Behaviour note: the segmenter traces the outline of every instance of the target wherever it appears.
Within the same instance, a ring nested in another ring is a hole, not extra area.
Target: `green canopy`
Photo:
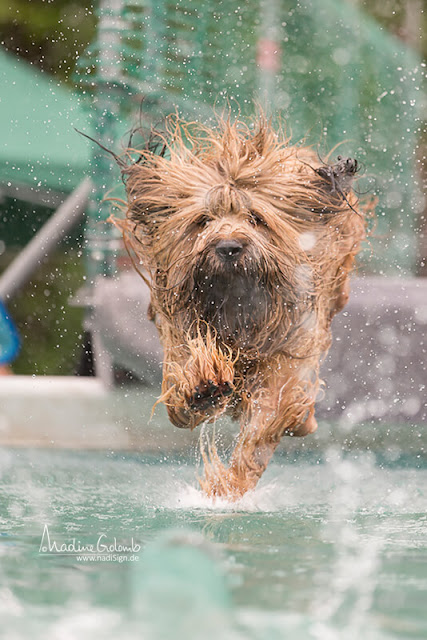
[[[33,190],[69,192],[75,188],[87,172],[90,155],[90,150],[84,140],[75,132],[74,127],[85,130],[87,117],[80,104],[80,98],[67,89],[55,79],[40,71],[35,67],[5,52],[0,49],[0,81],[1,85],[0,118],[2,125],[2,134],[0,146],[0,192],[9,196],[15,196],[17,186],[22,188],[27,200],[31,200],[31,194]],[[38,200],[36,193],[34,199]]]

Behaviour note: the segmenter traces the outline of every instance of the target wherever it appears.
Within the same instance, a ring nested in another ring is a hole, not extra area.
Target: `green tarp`
[[[0,190],[13,197],[13,187],[19,185],[36,189],[69,192],[78,185],[87,171],[90,154],[90,150],[85,140],[75,132],[74,127],[85,129],[87,119],[78,97],[53,78],[48,76],[29,64],[0,50],[0,115],[1,129],[0,154]]]

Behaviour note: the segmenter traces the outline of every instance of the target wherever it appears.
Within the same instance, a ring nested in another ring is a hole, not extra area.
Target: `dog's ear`
[[[343,158],[339,155],[336,163],[332,165],[324,165],[315,170],[318,175],[324,180],[325,184],[323,188],[331,193],[346,196],[352,187],[353,181],[358,169],[358,163],[356,159],[349,158]]]
[[[169,216],[170,212],[169,207],[161,207],[154,203],[144,199],[141,194],[137,197],[133,197],[133,195],[128,193],[128,206],[127,217],[133,222],[143,227],[148,233],[151,230],[156,229],[160,220]]]
[[[171,205],[171,197],[162,180],[162,174],[158,171],[155,162],[153,158],[151,164],[134,163],[123,171],[124,181],[126,187],[128,208],[127,213],[127,217],[133,222],[144,227],[147,232],[153,229],[157,228],[157,223],[170,215]]]
[[[315,209],[316,213],[321,215],[324,222],[327,222],[330,218],[345,209],[349,209],[362,218],[362,213],[355,208],[358,201],[352,192],[353,182],[359,167],[357,160],[349,157],[345,158],[338,156],[336,164],[324,164],[314,170],[318,177],[315,187],[317,191],[320,206]]]

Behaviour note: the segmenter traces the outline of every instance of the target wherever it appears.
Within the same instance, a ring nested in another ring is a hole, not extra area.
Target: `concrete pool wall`
[[[95,449],[117,451],[136,451],[158,453],[185,453],[196,450],[200,431],[191,432],[173,427],[169,422],[163,407],[158,406],[153,418],[149,420],[155,397],[152,391],[137,386],[125,389],[107,390],[97,378],[9,376],[0,380],[0,446],[82,449]],[[317,432],[305,438],[283,438],[281,449],[289,452],[296,451],[317,452],[336,444],[346,449],[360,449],[381,452],[385,450],[427,457],[426,425],[411,422],[395,423],[382,419],[373,420],[361,423],[348,420],[345,415],[342,419],[321,420]],[[224,418],[217,429],[225,446],[230,443],[236,432],[236,426]]]

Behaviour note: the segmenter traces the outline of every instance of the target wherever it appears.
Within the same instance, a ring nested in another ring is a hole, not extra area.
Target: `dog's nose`
[[[235,260],[239,256],[243,249],[243,245],[239,242],[235,240],[221,240],[216,246],[216,253],[224,260],[228,261]]]

